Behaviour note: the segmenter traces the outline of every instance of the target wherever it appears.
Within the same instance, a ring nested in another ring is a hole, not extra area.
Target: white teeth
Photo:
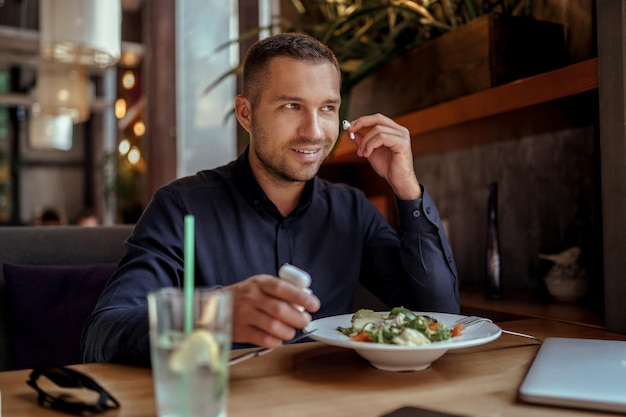
[[[295,149],[296,152],[307,154],[313,154],[317,152],[318,151],[302,150]]]

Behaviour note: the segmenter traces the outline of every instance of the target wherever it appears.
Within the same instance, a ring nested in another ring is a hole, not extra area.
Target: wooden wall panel
[[[146,100],[147,116],[146,120],[147,132],[147,182],[145,189],[146,200],[162,185],[176,178],[177,155],[176,142],[176,72],[175,27],[175,0],[151,0],[146,4],[147,18],[147,36],[146,77],[147,95]]]
[[[598,1],[597,8],[597,18],[602,24],[598,25],[598,68],[600,123],[600,142],[602,166],[601,172],[602,180],[602,194],[605,306],[605,322],[608,330],[626,333],[626,304],[624,300],[626,293],[626,237],[624,219],[626,211],[626,71],[624,60],[626,49],[626,0]]]

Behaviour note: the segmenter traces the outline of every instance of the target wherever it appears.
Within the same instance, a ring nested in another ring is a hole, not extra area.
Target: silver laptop
[[[626,342],[594,339],[564,338],[546,338],[519,389],[520,399],[526,402],[560,406],[622,412],[626,412]]]

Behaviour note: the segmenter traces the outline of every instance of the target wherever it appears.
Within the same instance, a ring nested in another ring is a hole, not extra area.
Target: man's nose
[[[305,115],[300,126],[300,135],[304,137],[315,139],[319,139],[323,137],[323,131],[319,115],[315,112],[310,112]]]

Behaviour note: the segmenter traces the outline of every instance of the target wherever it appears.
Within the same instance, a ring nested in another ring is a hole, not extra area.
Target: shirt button
[[[254,205],[256,206],[260,205],[260,201],[258,200],[254,200]]]
[[[431,209],[432,208],[428,207],[427,206],[426,211],[427,214],[431,214]]]
[[[413,211],[413,216],[415,217],[419,217],[421,215],[420,211],[416,209],[416,210]]]
[[[449,263],[452,263],[452,257],[450,256],[448,256],[447,259]]]

